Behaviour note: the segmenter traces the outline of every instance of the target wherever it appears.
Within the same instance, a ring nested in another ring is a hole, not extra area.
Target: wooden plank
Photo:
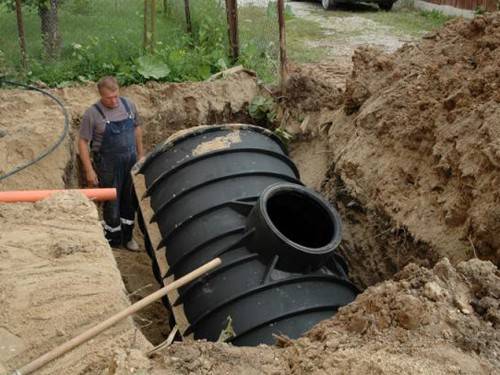
[[[439,5],[445,5],[453,7],[459,9],[465,9],[474,11],[479,6],[488,11],[493,11],[497,10],[496,0],[423,0],[423,1]]]
[[[166,275],[169,269],[168,262],[166,256],[166,251],[162,248],[158,250],[157,249],[162,239],[162,235],[156,222],[151,223],[151,219],[154,214],[149,197],[144,197],[144,193],[146,192],[146,184],[144,175],[132,172],[132,177],[136,194],[138,198],[147,234],[154,250],[154,255],[160,271],[161,275]],[[177,290],[173,290],[166,295],[171,305],[175,320],[181,334],[184,338],[193,338],[192,334],[188,336],[183,335],[189,326],[189,323],[185,313],[183,304],[176,306],[173,305],[180,295]],[[175,280],[174,276],[170,276],[162,281],[165,286],[170,284]]]

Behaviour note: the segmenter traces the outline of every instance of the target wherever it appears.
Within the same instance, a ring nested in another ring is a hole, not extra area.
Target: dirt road
[[[379,48],[385,52],[393,52],[405,43],[415,41],[424,34],[442,25],[448,18],[437,13],[421,12],[404,6],[398,2],[390,12],[380,11],[376,5],[358,4],[352,4],[338,5],[333,9],[326,11],[322,8],[320,1],[310,0],[306,1],[286,1],[286,19],[287,43],[289,59],[295,63],[311,63],[331,61],[344,66],[350,66],[353,53],[357,47],[369,45]],[[268,0],[243,0],[238,3],[240,9],[250,6],[261,7],[274,7],[275,3],[270,4]],[[271,8],[266,11],[269,17]]]

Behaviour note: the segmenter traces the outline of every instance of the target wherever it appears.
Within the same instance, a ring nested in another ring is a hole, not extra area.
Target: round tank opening
[[[309,248],[321,248],[329,244],[334,237],[335,231],[335,225],[327,208],[315,199],[301,192],[293,191],[288,190],[274,193],[266,202],[266,209],[269,217],[272,223],[281,234],[298,245]]]

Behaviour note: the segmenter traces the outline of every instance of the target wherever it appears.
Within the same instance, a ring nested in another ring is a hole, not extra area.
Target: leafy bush
[[[141,76],[147,79],[150,78],[159,79],[167,77],[170,73],[170,70],[166,64],[160,59],[155,56],[150,56],[146,55],[138,58],[137,61],[138,64],[137,71]]]
[[[276,117],[276,105],[272,98],[258,95],[252,99],[248,110],[251,117],[255,120],[259,122],[264,122],[270,124],[275,121]]]

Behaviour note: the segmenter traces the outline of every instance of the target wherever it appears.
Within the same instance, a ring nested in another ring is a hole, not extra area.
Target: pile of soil
[[[60,192],[38,203],[0,204],[0,307],[0,371],[19,367],[59,345],[129,305],[119,270],[99,223],[96,205],[77,192]],[[132,320],[128,319],[45,367],[41,374],[63,374],[96,373],[109,365],[109,359],[118,348],[133,348],[146,351],[150,346]]]
[[[344,237],[341,249],[354,271],[353,277],[362,285],[369,285],[387,279],[411,261],[430,267],[445,255],[453,264],[476,256],[496,263],[500,261],[500,194],[498,189],[500,174],[500,13],[476,17],[473,21],[456,20],[449,23],[441,30],[427,36],[418,44],[404,46],[392,55],[370,48],[361,48],[355,53],[353,70],[348,79],[342,108],[334,112],[327,110],[312,126],[317,129],[328,129],[330,169],[322,190],[339,208],[343,217]]]
[[[130,368],[150,374],[295,374],[311,373],[316,374],[399,374],[403,373],[420,374],[492,374],[500,368],[499,352],[500,348],[500,275],[497,268],[490,262],[475,260],[460,263],[455,269],[446,258],[430,270],[410,264],[392,280],[369,288],[351,304],[341,309],[334,318],[324,321],[315,327],[304,337],[297,340],[279,339],[280,347],[269,347],[264,345],[254,348],[240,348],[221,343],[193,342],[177,343],[148,357],[137,350],[121,351],[115,355],[110,374],[127,374]]]

